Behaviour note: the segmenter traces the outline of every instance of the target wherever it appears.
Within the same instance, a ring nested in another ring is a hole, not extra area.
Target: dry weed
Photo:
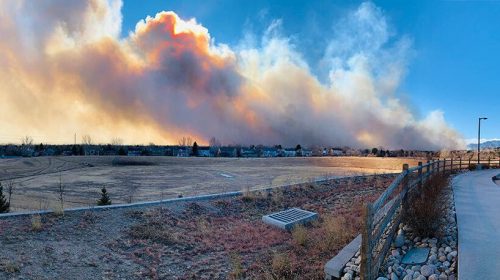
[[[306,245],[308,241],[308,233],[306,228],[302,225],[298,225],[294,227],[292,231],[292,237],[294,241],[295,242],[299,245],[302,246],[306,246]]]
[[[41,215],[39,214],[35,214],[31,216],[31,227],[33,231],[40,231],[42,228],[42,224]]]

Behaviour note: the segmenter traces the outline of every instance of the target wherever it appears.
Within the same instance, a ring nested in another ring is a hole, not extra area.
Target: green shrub
[[[107,192],[106,188],[104,186],[101,190],[101,198],[97,201],[97,205],[102,206],[107,205],[111,205],[112,202],[111,201]]]

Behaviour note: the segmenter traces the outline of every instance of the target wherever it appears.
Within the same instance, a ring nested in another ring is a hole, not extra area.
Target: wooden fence
[[[364,223],[362,233],[361,256],[361,266],[360,271],[361,279],[366,280],[372,280],[377,278],[379,269],[383,262],[387,254],[402,218],[402,208],[408,192],[417,186],[421,185],[431,177],[440,173],[449,173],[469,168],[471,165],[475,168],[477,160],[469,159],[465,160],[459,159],[439,159],[441,160],[428,161],[425,165],[420,162],[417,167],[410,168],[404,163],[402,171],[374,203],[368,203],[364,209]],[[482,165],[487,165],[491,168],[495,167],[500,169],[500,159],[480,160]]]

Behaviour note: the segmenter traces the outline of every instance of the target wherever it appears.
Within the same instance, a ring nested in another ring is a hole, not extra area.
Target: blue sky
[[[477,137],[477,116],[486,116],[490,118],[482,125],[482,138],[500,138],[500,81],[497,77],[500,72],[500,56],[496,54],[500,48],[500,1],[373,1],[375,5],[381,8],[390,26],[390,30],[396,38],[407,37],[412,41],[412,56],[409,60],[407,73],[398,91],[403,99],[409,99],[412,109],[417,116],[424,116],[436,108],[444,111],[446,119],[451,126],[456,129],[467,139]],[[209,30],[216,42],[236,46],[246,34],[251,33],[259,35],[276,19],[282,19],[281,33],[292,38],[295,45],[312,67],[316,67],[319,59],[328,42],[326,38],[334,31],[334,26],[343,15],[359,6],[361,1],[241,1],[218,0],[212,1],[125,1],[122,9],[123,19],[122,35],[125,36],[134,29],[136,23],[148,15],[153,16],[158,12],[172,10],[185,19],[194,18]]]

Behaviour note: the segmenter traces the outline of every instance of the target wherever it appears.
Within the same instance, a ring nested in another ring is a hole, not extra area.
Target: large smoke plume
[[[411,39],[393,37],[382,11],[372,4],[364,3],[336,23],[333,32],[324,32],[330,42],[316,70],[311,67],[289,39],[279,32],[280,21],[273,22],[258,43],[243,42],[237,46],[216,44],[207,29],[193,19],[183,20],[173,12],[161,12],[138,23],[135,30],[125,38],[120,38],[121,24],[121,1],[5,1],[0,4],[0,128],[9,135],[31,134],[43,141],[69,141],[74,132],[92,135],[96,141],[105,142],[114,137],[120,137],[130,143],[175,143],[180,136],[189,135],[203,143],[213,135],[228,144],[343,145],[358,147],[414,148],[419,149],[455,148],[461,146],[460,136],[446,124],[442,111],[435,111],[422,118],[417,118],[399,96],[398,87],[404,76],[408,60],[412,56]]]

